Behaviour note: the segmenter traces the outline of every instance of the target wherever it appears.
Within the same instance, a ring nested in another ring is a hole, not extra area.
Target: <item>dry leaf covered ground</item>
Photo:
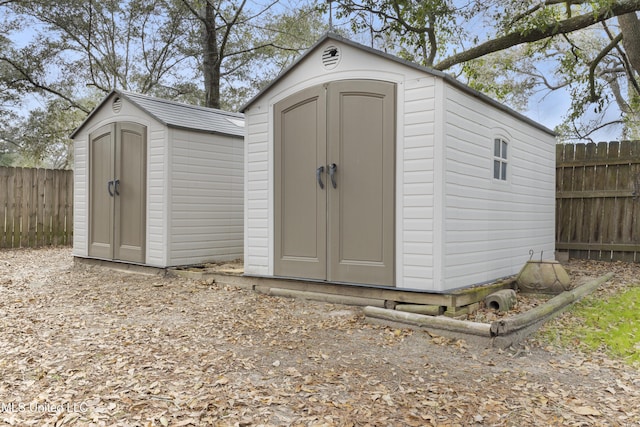
[[[367,324],[359,308],[271,297],[235,288],[227,288],[187,279],[126,273],[95,266],[74,265],[70,249],[0,250],[0,423],[11,425],[145,426],[258,425],[460,426],[589,425],[631,426],[640,424],[640,376],[638,370],[599,354],[573,354],[546,345],[533,338],[520,348],[504,352],[478,348],[415,331],[393,329]],[[640,268],[624,266],[627,276],[608,286],[622,286],[624,281],[637,276]],[[586,263],[582,269],[595,277],[608,267]]]

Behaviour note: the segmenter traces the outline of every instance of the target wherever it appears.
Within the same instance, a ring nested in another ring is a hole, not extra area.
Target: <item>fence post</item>
[[[41,246],[46,245],[45,228],[45,219],[44,215],[45,207],[45,199],[46,177],[47,169],[37,169],[37,179],[36,177],[37,187],[36,216],[37,220],[36,227],[36,245]]]
[[[44,209],[43,218],[45,226],[44,231],[45,241],[44,245],[53,245],[53,237],[52,233],[54,210],[53,208],[54,204],[54,182],[53,178],[55,171],[53,170],[46,170],[45,183]]]
[[[26,247],[36,247],[37,215],[37,169],[23,168],[24,197],[23,224],[23,232],[21,238],[21,246]]]

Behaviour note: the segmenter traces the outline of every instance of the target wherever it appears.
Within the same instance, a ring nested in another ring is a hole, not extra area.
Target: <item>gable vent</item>
[[[120,112],[122,105],[122,100],[120,97],[116,97],[113,101],[112,105],[112,109],[115,114],[116,112],[116,114]]]
[[[338,47],[333,45],[329,45],[323,50],[322,57],[322,63],[325,69],[331,70],[336,67],[340,61],[341,57],[341,52]]]

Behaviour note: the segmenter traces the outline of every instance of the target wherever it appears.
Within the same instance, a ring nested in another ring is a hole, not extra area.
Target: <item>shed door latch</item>
[[[322,181],[322,175],[324,172],[324,166],[321,166],[316,169],[316,177],[318,184],[321,189],[324,189],[324,185]]]
[[[329,166],[329,173],[332,185],[334,189],[337,188],[336,178],[335,175],[337,171],[337,166],[335,163],[331,163]]]

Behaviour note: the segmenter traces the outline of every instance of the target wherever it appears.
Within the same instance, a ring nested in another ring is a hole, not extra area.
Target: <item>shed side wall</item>
[[[225,136],[173,129],[172,134],[170,186],[170,220],[168,265],[183,265],[214,261],[227,261],[243,257],[243,139]]]
[[[529,251],[544,252],[546,258],[553,258],[554,250],[555,204],[555,138],[499,110],[493,108],[456,88],[447,85],[445,92],[445,145],[444,154],[445,174],[444,191],[445,209],[443,253],[444,273],[442,291],[477,284],[516,274],[529,258]],[[493,178],[494,138],[504,138],[508,143],[508,169],[506,182]]]

